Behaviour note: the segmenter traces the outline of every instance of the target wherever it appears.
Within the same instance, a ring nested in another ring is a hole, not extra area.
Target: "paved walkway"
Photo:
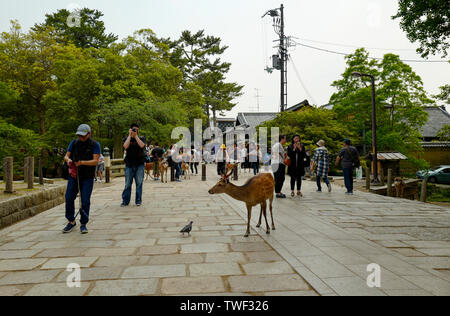
[[[62,236],[61,230],[65,223],[63,205],[0,231],[0,295],[261,295],[450,295],[450,209],[441,207],[360,193],[352,197],[345,197],[342,189],[336,187],[333,193],[315,193],[314,182],[304,183],[305,198],[279,200],[274,203],[274,213],[277,230],[267,237],[264,229],[255,230],[255,222],[249,239],[242,238],[246,228],[246,210],[243,204],[224,195],[212,196],[206,192],[216,182],[213,166],[208,166],[208,182],[201,182],[198,176],[179,184],[162,184],[151,181],[145,182],[143,207],[119,208],[123,179],[116,179],[111,186],[97,188],[93,196],[92,221],[89,226],[90,234],[81,236],[78,232]],[[366,266],[371,263],[378,263],[382,269],[380,289],[371,289],[366,286]],[[71,262],[81,266],[82,287],[77,288],[66,287],[67,267]],[[191,237],[183,237],[177,232],[190,220],[194,220],[194,230]],[[240,183],[249,175],[242,175]],[[257,221],[258,209],[253,219]]]

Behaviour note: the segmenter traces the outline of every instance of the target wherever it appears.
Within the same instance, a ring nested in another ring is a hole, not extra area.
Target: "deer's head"
[[[233,171],[231,171],[227,174],[222,174],[222,176],[218,183],[212,188],[208,191],[210,195],[211,194],[218,194],[225,193],[227,188],[230,184],[230,182],[229,177],[232,175]]]

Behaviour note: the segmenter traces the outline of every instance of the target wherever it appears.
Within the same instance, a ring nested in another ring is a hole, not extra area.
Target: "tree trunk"
[[[208,125],[210,121],[210,109],[209,104],[206,104],[206,115],[207,113]]]
[[[123,144],[123,137],[119,134],[120,135],[115,134],[113,140],[114,138],[113,160],[114,159],[119,159],[123,158],[124,151]]]
[[[37,104],[36,108],[37,108],[39,115],[40,130],[40,134],[43,135],[46,133],[45,116],[45,106],[43,106],[38,100]]]

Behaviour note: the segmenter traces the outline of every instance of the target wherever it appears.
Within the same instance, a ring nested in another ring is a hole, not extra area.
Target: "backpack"
[[[349,149],[351,148],[347,148],[346,150],[350,156],[351,156],[354,168],[358,169],[359,168],[361,167],[360,159],[359,155],[357,155],[355,156],[351,150]]]

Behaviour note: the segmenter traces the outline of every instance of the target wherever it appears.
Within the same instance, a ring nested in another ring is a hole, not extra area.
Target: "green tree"
[[[447,142],[450,141],[450,125],[446,125],[438,132],[437,136],[440,140],[441,141]]]
[[[450,84],[449,86],[448,84],[441,87],[440,88],[440,93],[434,96],[436,99],[444,102],[449,105],[450,105]]]
[[[12,116],[13,116],[11,112],[13,112],[19,97],[17,92],[9,87],[6,83],[0,81],[0,111],[1,115],[8,118],[12,118]]]
[[[46,113],[47,109],[42,100],[47,92],[56,89],[56,84],[52,76],[55,58],[62,48],[56,44],[49,31],[22,33],[20,25],[15,21],[11,21],[11,32],[5,32],[1,34],[0,41],[0,81],[5,83],[18,94],[20,101],[14,108],[8,111],[6,119],[17,126],[25,126],[41,134],[45,134],[47,129],[46,124]]]
[[[88,8],[84,8],[77,11],[71,12],[65,9],[58,10],[56,13],[50,14],[46,14],[45,22],[41,24],[36,24],[33,28],[34,31],[41,32],[48,29],[49,26],[53,28],[52,35],[56,38],[59,43],[65,44],[72,43],[76,46],[82,48],[104,48],[115,42],[119,38],[113,34],[106,34],[104,23],[101,19],[103,13],[97,10],[92,10]],[[79,26],[73,26],[67,23],[71,13],[76,14],[80,17]]]
[[[280,114],[273,120],[265,123],[260,126],[267,127],[269,132],[271,127],[279,127],[280,134],[287,135],[289,143],[292,138],[296,134],[300,135],[305,146],[314,149],[318,147],[316,144],[319,140],[324,140],[328,149],[332,154],[336,155],[342,147],[342,140],[346,137],[356,140],[355,135],[350,132],[344,123],[337,119],[336,113],[330,110],[315,108],[310,108],[297,112],[284,112]]]
[[[194,34],[187,30],[183,31],[179,39],[175,41],[165,40],[169,45],[171,49],[170,61],[174,66],[179,68],[183,73],[183,80],[186,82],[192,82],[197,84],[202,88],[202,92],[205,102],[203,110],[209,120],[211,117],[215,120],[220,113],[231,110],[236,104],[231,101],[242,95],[243,86],[241,86],[236,83],[226,83],[225,76],[230,71],[231,64],[226,62],[221,61],[220,56],[227,50],[228,46],[222,46],[220,38],[212,36],[206,36],[203,30],[199,31]]]
[[[69,44],[65,50],[57,55],[54,61],[53,77],[56,84],[56,89],[48,91],[41,102],[46,106],[47,110],[46,116],[48,128],[46,135],[48,142],[57,147],[66,147],[68,142],[74,138],[74,132],[81,123],[87,123],[91,124],[91,116],[98,111],[100,107],[97,99],[102,85],[102,81],[99,77],[98,68],[98,61],[90,56],[87,52]]]
[[[418,131],[426,122],[428,118],[423,106],[434,104],[433,100],[429,99],[426,94],[420,77],[414,72],[410,66],[403,63],[398,56],[387,53],[381,61],[369,60],[367,51],[359,48],[355,53],[347,57],[347,68],[340,79],[331,84],[338,90],[330,99],[338,119],[344,122],[349,130],[358,135],[357,143],[372,145],[371,120],[372,107],[371,90],[370,84],[352,76],[352,73],[356,71],[368,73],[374,75],[376,80],[377,130],[377,146],[380,151],[401,151],[414,161],[414,154],[422,151],[420,140],[421,136]]]
[[[396,15],[391,18],[396,19],[400,19],[400,27],[406,32],[408,39],[412,42],[417,42],[421,45],[416,51],[424,57],[427,57],[431,54],[441,53],[445,58],[448,54],[448,50],[450,47],[450,2],[447,0],[430,0],[426,1],[418,0],[399,0],[399,9]]]
[[[96,115],[95,119],[112,131],[114,139],[114,158],[120,158],[123,154],[123,139],[127,134],[131,123],[138,123],[141,127],[141,135],[146,136],[147,140],[159,141],[161,145],[169,145],[171,142],[170,138],[172,129],[178,126],[184,126],[188,123],[183,115],[182,107],[177,101],[171,101],[161,102],[157,100],[150,100],[145,103],[137,99],[122,99],[116,102],[104,105],[101,111]]]
[[[10,156],[14,157],[15,173],[23,164],[24,158],[27,156],[36,156],[45,146],[45,144],[41,142],[39,136],[31,130],[19,128],[13,125],[8,123],[0,117],[0,161],[3,161],[3,158]]]

